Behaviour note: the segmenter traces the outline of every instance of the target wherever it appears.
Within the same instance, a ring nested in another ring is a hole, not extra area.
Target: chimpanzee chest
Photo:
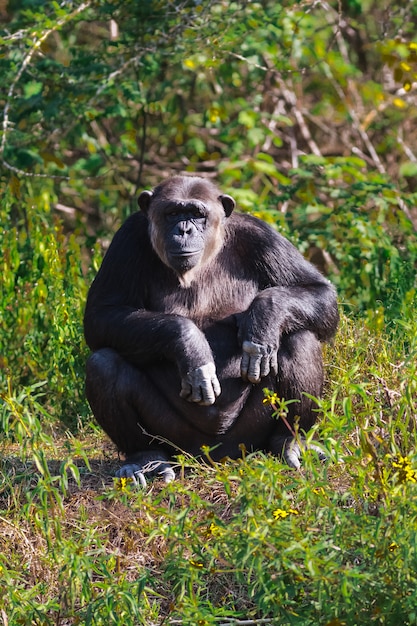
[[[150,310],[171,314],[177,314],[196,321],[214,321],[223,319],[233,314],[245,311],[249,306],[259,291],[259,287],[253,283],[220,272],[216,275],[211,276],[209,280],[197,277],[188,288],[178,286],[153,293],[149,305]]]

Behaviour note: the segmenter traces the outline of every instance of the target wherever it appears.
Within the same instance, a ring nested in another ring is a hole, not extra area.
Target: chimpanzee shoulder
[[[252,215],[237,212],[232,214],[226,223],[226,232],[224,253],[239,262],[244,273],[248,276],[255,276],[263,289],[276,284],[291,284],[300,280],[305,283],[309,280],[324,282],[324,277],[310,264],[290,241],[274,229],[271,225]]]
[[[163,265],[153,248],[150,240],[148,231],[149,227],[147,218],[144,214],[138,211],[128,217],[116,233],[105,255],[103,263],[106,272],[121,272],[125,267],[126,273],[126,277],[130,282],[133,276],[138,276],[149,271],[149,267],[155,268]]]
[[[292,244],[269,224],[257,217],[253,215],[245,213],[234,212],[226,221],[226,237],[232,240],[235,246],[247,249],[253,248],[257,250],[261,253],[264,251],[264,246],[277,247],[284,246],[284,248],[295,248]]]

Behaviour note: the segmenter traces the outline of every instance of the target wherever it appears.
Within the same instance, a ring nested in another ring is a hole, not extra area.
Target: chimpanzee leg
[[[278,387],[277,392],[280,397],[287,399],[294,399],[298,401],[288,405],[288,421],[293,425],[295,417],[299,420],[298,425],[300,430],[307,432],[312,427],[316,420],[315,402],[303,394],[307,393],[315,397],[320,397],[323,389],[323,369],[321,345],[314,334],[308,331],[303,331],[284,336],[278,355]]]
[[[308,431],[314,424],[317,418],[316,405],[314,401],[304,395],[306,393],[315,397],[320,397],[323,386],[323,370],[321,346],[315,335],[308,331],[301,331],[283,336],[278,356],[278,380],[276,390],[278,396],[287,400],[294,399],[298,401],[288,405],[287,420],[292,427],[296,424],[301,434]],[[291,466],[299,467],[300,450],[294,442],[291,434],[283,421],[279,420],[269,444],[270,451],[278,455],[282,455]]]
[[[164,449],[171,455],[174,450],[168,442],[182,446],[176,440],[177,431],[181,430],[186,443],[189,437],[193,437],[193,433],[187,424],[175,413],[162,394],[154,386],[148,375],[139,369],[132,366],[113,350],[106,348],[93,353],[87,362],[86,375],[86,395],[97,421],[111,439],[123,453],[129,456],[140,451],[159,450]],[[164,439],[162,443],[158,436]]]
[[[164,432],[164,425],[170,424],[172,428],[179,427],[177,418],[161,395],[154,387],[148,376],[128,363],[112,349],[102,349],[91,355],[87,363],[86,384],[86,395],[97,421],[118,448],[127,455],[126,461],[115,474],[120,477],[131,477],[136,482],[145,483],[144,474],[152,475],[159,474],[168,482],[176,477],[168,462],[173,452],[168,443],[164,444],[152,436],[152,425],[157,425],[157,435],[166,436],[169,441],[170,431]],[[187,426],[181,425],[187,431]]]
[[[136,373],[115,351],[110,349],[101,349],[91,355],[87,363],[86,372],[86,395],[95,417],[97,421],[122,453],[130,454],[143,447],[148,449],[151,439],[143,433],[139,425],[139,417],[131,400],[132,392],[135,386],[143,382],[134,378]]]

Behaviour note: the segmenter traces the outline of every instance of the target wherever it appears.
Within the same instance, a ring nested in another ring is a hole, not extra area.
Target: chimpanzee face
[[[169,261],[169,265],[177,272],[182,273],[198,265],[204,252],[207,235],[207,223],[211,217],[208,207],[200,200],[186,200],[184,201],[170,201],[159,207],[160,214],[159,223],[164,242],[165,253]]]
[[[229,216],[235,205],[234,200],[229,196],[219,196],[217,190],[210,182],[203,179],[177,177],[169,181],[169,186],[163,184],[156,188],[154,193],[147,191],[142,192],[138,199],[139,205],[148,217],[150,238],[154,249],[163,262],[181,276],[193,269],[206,263],[217,254],[223,243],[223,227],[224,219]]]

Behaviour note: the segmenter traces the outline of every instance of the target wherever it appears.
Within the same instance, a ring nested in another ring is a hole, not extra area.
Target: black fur
[[[85,313],[85,337],[93,353],[87,365],[87,397],[97,420],[122,452],[134,459],[137,453],[154,451],[156,458],[165,458],[179,449],[198,456],[203,445],[216,446],[212,457],[240,456],[240,445],[280,454],[283,438],[290,436],[283,422],[271,419],[271,407],[263,403],[263,388],[267,387],[282,397],[299,401],[289,405],[289,421],[298,420],[300,429],[308,431],[316,420],[313,403],[303,392],[319,397],[322,391],[323,375],[320,341],[329,340],[334,334],[339,320],[334,288],[288,241],[263,222],[250,215],[231,213],[235,202],[228,196],[222,196],[215,186],[202,179],[177,177],[161,184],[153,193],[145,192],[139,201],[142,211],[131,216],[116,234],[90,290]],[[151,243],[150,230],[157,222],[156,235],[160,243],[161,229],[167,249],[172,243],[166,218],[160,213],[176,204],[181,224],[193,220],[186,212],[196,204],[205,206],[197,231],[205,246],[212,246],[215,253],[206,261],[199,259],[195,263],[172,265],[167,258],[161,260]],[[213,362],[221,391],[213,403],[210,399],[205,405],[180,396],[182,380],[190,380],[189,374],[204,368],[198,380],[207,381],[205,366]],[[241,374],[242,347],[248,345],[261,346],[269,354],[277,353],[277,374],[271,369],[259,382],[253,383]]]

